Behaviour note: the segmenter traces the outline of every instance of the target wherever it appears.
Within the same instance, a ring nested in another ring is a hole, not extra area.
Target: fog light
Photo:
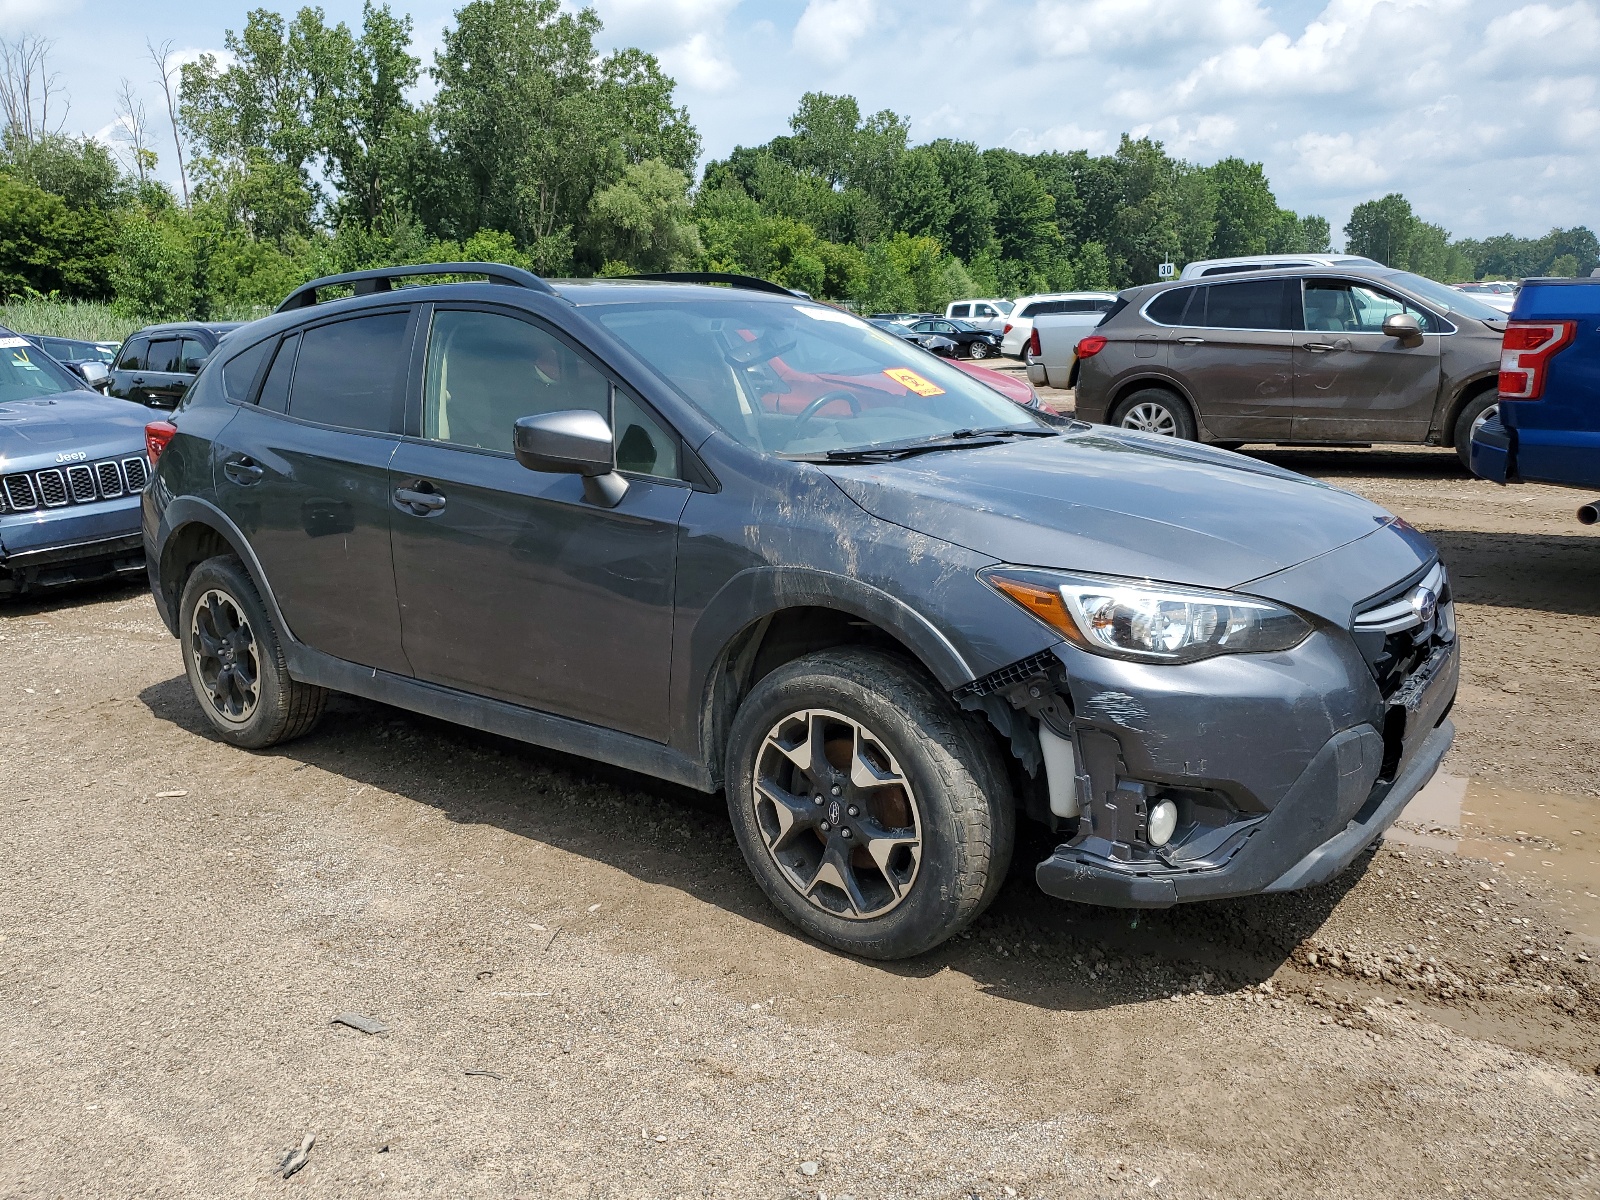
[[[1149,810],[1147,825],[1147,837],[1150,844],[1156,847],[1164,846],[1171,838],[1175,830],[1178,815],[1175,803],[1170,800],[1161,800],[1152,805]]]

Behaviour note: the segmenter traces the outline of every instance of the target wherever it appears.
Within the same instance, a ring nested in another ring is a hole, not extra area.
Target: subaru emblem
[[[1438,604],[1438,597],[1432,590],[1420,586],[1411,596],[1410,603],[1414,612],[1422,623],[1426,624],[1432,621],[1436,612]]]

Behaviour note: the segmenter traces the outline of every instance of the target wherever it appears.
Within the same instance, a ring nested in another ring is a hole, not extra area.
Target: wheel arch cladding
[[[162,515],[162,532],[152,559],[157,565],[158,607],[172,635],[179,636],[177,607],[186,579],[200,563],[218,555],[230,554],[239,558],[286,642],[292,640],[273,593],[245,537],[224,514],[205,501],[192,497],[178,497],[169,504]]]
[[[759,679],[785,663],[817,650],[840,645],[874,645],[893,651],[913,663],[947,693],[972,679],[974,673],[962,655],[927,619],[890,595],[855,579],[807,569],[763,568],[743,572],[728,583],[705,609],[694,629],[694,660],[704,665],[700,698],[700,753],[720,779],[727,736],[740,702]]]

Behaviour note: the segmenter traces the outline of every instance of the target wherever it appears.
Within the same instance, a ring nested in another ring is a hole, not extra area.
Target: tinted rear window
[[[1194,309],[1202,299],[1198,297],[1186,317],[1186,324],[1216,328],[1272,330],[1289,328],[1285,313],[1285,279],[1271,278],[1210,285],[1202,290],[1205,308],[1203,319],[1197,321]]]
[[[250,389],[263,363],[275,344],[271,338],[246,350],[222,365],[223,392],[227,399],[239,402],[248,402]]]
[[[304,330],[290,394],[289,413],[298,419],[355,429],[387,433],[398,426],[401,385],[407,365],[408,312],[391,312],[356,318]]]
[[[294,367],[300,336],[297,332],[284,338],[263,383],[258,401],[260,408],[282,413],[287,411],[290,382]]]
[[[1153,300],[1145,310],[1148,318],[1156,323],[1173,326],[1182,325],[1185,309],[1192,295],[1197,289],[1191,287],[1173,289],[1162,293]]]
[[[150,343],[144,369],[153,373],[176,373],[179,368],[179,342],[177,338],[155,340]]]

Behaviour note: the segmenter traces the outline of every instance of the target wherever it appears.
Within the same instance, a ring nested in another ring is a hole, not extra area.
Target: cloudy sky
[[[1600,224],[1600,0],[1277,0],[920,0],[595,0],[609,45],[635,44],[657,53],[676,80],[712,157],[782,132],[800,94],[809,90],[853,93],[867,112],[888,107],[910,118],[914,141],[948,136],[1024,150],[1113,149],[1122,131],[1155,136],[1176,153],[1203,163],[1232,154],[1263,162],[1283,205],[1328,216],[1337,231],[1355,202],[1402,190],[1424,216],[1461,236],[1543,233],[1553,225]],[[224,29],[239,27],[250,4],[202,0],[0,0],[0,30],[35,32],[56,39],[54,64],[72,101],[69,129],[93,134],[108,127],[119,75],[144,87],[152,115],[159,106],[142,48],[147,35],[185,51],[221,47]],[[391,0],[392,8],[412,13],[425,65],[459,0]],[[360,0],[322,0],[329,18],[360,22]]]

